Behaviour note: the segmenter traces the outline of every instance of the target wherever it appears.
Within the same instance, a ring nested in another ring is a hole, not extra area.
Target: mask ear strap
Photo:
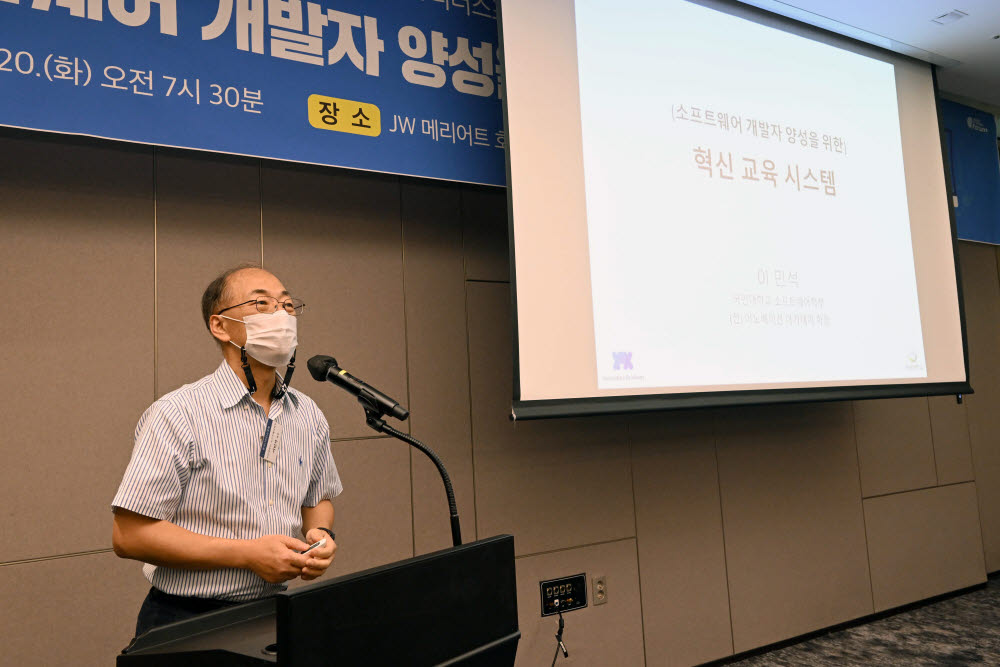
[[[282,393],[286,392],[289,386],[295,370],[295,356],[297,350],[293,350],[292,356],[287,366],[286,373],[284,377],[284,384],[283,388]]]
[[[241,364],[247,380],[248,392],[251,396],[256,392],[257,388],[248,360],[245,348],[245,346],[240,348],[241,352]]]
[[[275,398],[282,398],[286,393],[291,381],[295,368],[295,356],[296,350],[293,350],[292,356],[287,365],[286,373],[282,380],[282,385],[275,395]]]

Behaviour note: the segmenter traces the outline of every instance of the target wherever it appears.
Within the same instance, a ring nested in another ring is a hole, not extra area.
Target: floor
[[[917,666],[964,665],[1000,665],[1000,578],[991,578],[985,588],[902,612],[891,616],[826,634],[783,648],[728,663],[728,665],[802,667],[816,665],[898,665]]]

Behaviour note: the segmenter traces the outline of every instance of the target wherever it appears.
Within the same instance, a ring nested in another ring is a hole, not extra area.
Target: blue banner
[[[952,184],[958,205],[955,209],[957,232],[960,239],[1000,244],[1000,158],[998,152],[996,120],[991,113],[942,99],[940,105],[951,169]]]
[[[496,0],[0,0],[0,125],[342,167],[502,186],[506,183],[502,115],[503,71],[497,33]]]

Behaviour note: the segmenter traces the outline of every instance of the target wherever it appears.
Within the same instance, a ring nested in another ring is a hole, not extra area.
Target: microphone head
[[[308,360],[307,365],[310,373],[315,380],[320,381],[326,381],[329,367],[337,365],[336,359],[330,356],[324,355],[316,355]]]

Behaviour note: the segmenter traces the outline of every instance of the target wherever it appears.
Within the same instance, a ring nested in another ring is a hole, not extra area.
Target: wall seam
[[[580,549],[618,543],[636,539],[633,535],[609,540],[593,542],[583,544],[557,548],[524,554],[514,556],[516,560],[524,559],[544,555],[548,555]]]
[[[158,230],[158,182],[157,175],[158,153],[155,145],[152,149],[152,178],[153,200],[153,331],[153,401],[157,400],[159,359],[158,348]]]
[[[468,262],[466,242],[466,230],[467,220],[465,204],[465,189],[459,189],[459,212],[461,241],[463,264],[463,283],[465,316],[468,394],[469,398],[469,442],[472,466],[473,506],[473,529],[474,535],[478,540],[478,525],[479,515],[477,502],[478,492],[476,481],[476,456],[472,385],[471,340],[470,326]]]
[[[733,620],[731,583],[728,571],[728,553],[726,543],[725,517],[722,493],[721,472],[719,463],[718,430],[717,426],[718,410],[712,410],[712,437],[716,471],[720,521],[723,551],[724,571],[727,590],[727,607],[730,625],[730,654],[735,654],[735,629]]]
[[[861,474],[860,452],[857,431],[855,407],[855,401],[850,401],[852,432],[855,446],[855,450],[860,496],[860,504],[862,523],[863,525],[867,567],[869,580],[869,588],[872,613],[875,611],[874,596],[874,587],[870,553],[869,540],[867,529],[867,520],[865,514],[865,500],[864,491],[862,483]]]
[[[635,494],[634,471],[635,471],[632,433],[630,420],[625,421],[626,439],[629,453],[631,494],[633,503],[633,531],[635,538],[635,548],[640,614],[640,627],[643,651],[644,665],[648,665],[648,661],[644,623],[645,619],[645,610],[643,604],[642,581],[642,574],[639,549],[638,548],[638,532],[637,503]]]
[[[972,432],[969,417],[968,408],[967,404],[963,404],[964,419],[968,441],[969,452],[970,456],[970,462],[972,469],[973,480],[975,480],[975,460],[974,449],[972,445]],[[967,396],[965,400],[969,399]]]
[[[337,438],[331,437],[331,443],[344,442],[351,442],[367,440],[388,440],[395,439],[391,436],[383,435],[378,435],[375,436],[335,437]]]
[[[404,336],[404,365],[406,381],[406,396],[407,406],[412,405],[409,360],[408,320],[407,313],[407,282],[405,236],[403,213],[403,186],[401,178],[396,176],[396,181],[398,193],[398,210],[400,250],[402,281],[403,330]],[[416,536],[414,468],[414,451],[412,447],[408,447],[409,479],[410,484],[411,518],[411,553],[414,557],[417,553]],[[415,432],[412,417],[409,426],[409,431],[411,435]]]
[[[970,431],[969,436],[970,462],[972,466],[973,476],[971,483],[976,484],[976,505],[980,531],[980,535],[984,562],[987,573],[990,573],[986,550],[986,537],[982,517],[982,512],[978,482],[976,481],[975,466],[975,456],[971,441],[971,428],[968,424],[968,416],[967,419],[967,427]],[[960,483],[970,483],[968,481]]]
[[[55,560],[108,553],[112,553],[114,549],[108,548],[92,550],[85,551],[51,555],[5,562],[0,563],[0,567],[4,567],[25,564],[44,562]]]
[[[264,236],[263,213],[263,183],[262,172],[263,160],[258,159],[258,191],[259,213],[259,231],[260,253],[260,265],[264,268]]]
[[[925,397],[931,439],[932,449],[932,455],[934,464],[935,482],[935,486],[940,486],[940,478],[937,461],[936,452],[936,444],[934,435],[933,418],[930,406],[930,397]]]
[[[943,484],[915,488],[863,497],[863,500],[870,500],[923,491],[947,488],[963,484],[975,483],[975,479],[971,479]]]

